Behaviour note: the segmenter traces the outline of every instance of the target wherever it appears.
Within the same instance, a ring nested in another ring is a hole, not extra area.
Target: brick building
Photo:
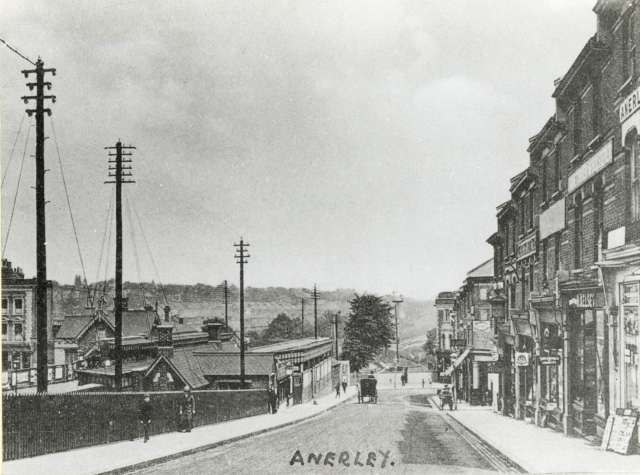
[[[509,184],[509,200],[496,207],[497,231],[487,240],[494,250],[495,303],[504,298],[503,314],[494,317],[494,332],[500,361],[493,368],[500,385],[496,410],[542,426],[552,426],[565,432],[592,438],[601,437],[608,416],[619,408],[640,408],[640,134],[640,82],[637,65],[640,55],[640,1],[598,0],[593,9],[597,17],[597,31],[586,42],[565,74],[554,83],[555,112],[528,142],[529,159],[525,169],[512,178]]]

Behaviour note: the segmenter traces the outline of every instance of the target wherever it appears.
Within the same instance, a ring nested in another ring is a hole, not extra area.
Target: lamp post
[[[289,362],[286,367],[286,374],[288,375],[289,379],[289,394],[287,398],[287,406],[289,406],[289,401],[293,396],[293,380],[292,376],[293,372],[293,367],[291,363]]]

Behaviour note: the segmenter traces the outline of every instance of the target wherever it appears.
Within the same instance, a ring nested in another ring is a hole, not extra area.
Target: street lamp
[[[290,384],[289,390],[289,394],[287,398],[287,406],[289,406],[289,401],[290,399],[293,395],[293,380],[292,376],[293,372],[293,365],[289,362],[288,361],[286,368],[286,373],[289,378]]]

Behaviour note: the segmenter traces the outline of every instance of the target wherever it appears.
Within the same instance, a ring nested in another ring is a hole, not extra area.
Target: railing
[[[37,385],[37,371],[34,367],[30,369],[10,370],[2,372],[2,386],[9,386],[14,389],[22,387],[28,387]],[[48,383],[55,383],[68,381],[76,379],[77,375],[73,365],[49,365],[48,370]]]
[[[95,393],[20,395],[4,395],[2,403],[3,421],[3,460],[10,460],[123,440],[131,440],[141,436],[142,428],[139,422],[139,411],[143,398],[142,393]],[[196,413],[193,419],[193,426],[207,425],[266,413],[268,409],[268,393],[264,390],[235,390],[231,391],[193,391]],[[179,405],[183,392],[151,392],[152,412],[150,434],[166,433],[177,430],[179,422]]]

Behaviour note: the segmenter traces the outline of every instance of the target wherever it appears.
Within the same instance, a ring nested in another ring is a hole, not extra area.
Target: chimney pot
[[[164,316],[165,322],[169,322],[170,320],[169,316],[170,314],[170,308],[167,304],[164,308]]]

